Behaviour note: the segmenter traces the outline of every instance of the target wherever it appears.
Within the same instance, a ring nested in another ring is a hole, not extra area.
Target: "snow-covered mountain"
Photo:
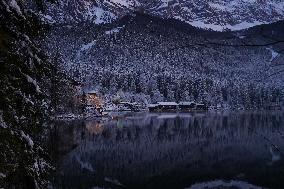
[[[225,29],[234,30],[239,30],[264,23],[268,23],[276,21],[284,18],[284,2],[275,0],[212,0],[208,1],[198,0],[164,0],[157,2],[157,4],[149,8],[149,12],[156,15],[160,15],[163,17],[179,19],[180,20],[195,26],[208,29],[212,29],[217,31],[221,31]]]
[[[112,12],[102,8],[102,5],[98,2],[90,0],[63,0],[56,3],[45,2],[44,6],[44,10],[37,10],[34,12],[39,12],[40,16],[44,22],[51,24],[72,24],[84,22],[91,22],[96,24],[109,23],[117,18]],[[32,9],[36,9],[34,4],[28,3],[27,2],[27,6],[31,7]]]
[[[134,11],[139,11],[164,18],[174,18],[190,24],[197,27],[218,31],[229,30],[240,30],[265,23],[269,23],[284,19],[284,2],[281,0],[212,0],[208,1],[200,0],[153,0],[149,1],[145,0],[64,0],[56,4],[46,6],[46,11],[43,12],[43,18],[52,23],[67,23],[90,22],[97,24],[108,23],[116,19]]]
[[[283,89],[283,75],[279,71],[283,69],[280,52],[282,48],[275,45],[259,46],[240,46],[244,44],[263,44],[270,43],[270,38],[266,39],[261,34],[267,35],[273,38],[282,37],[277,33],[283,30],[283,22],[255,27],[244,31],[232,32],[220,32],[208,31],[196,28],[177,20],[167,19],[137,13],[134,15],[125,17],[108,25],[95,26],[83,25],[54,27],[47,37],[41,42],[44,49],[51,54],[61,54],[63,65],[67,72],[81,82],[88,88],[95,88],[106,96],[117,94],[119,90],[127,100],[139,101],[155,103],[157,101],[186,101],[190,100],[203,101],[214,106],[229,107],[233,109],[243,108],[252,109],[267,107],[269,103],[281,102],[279,95]],[[273,98],[267,97],[263,96],[273,96]]]

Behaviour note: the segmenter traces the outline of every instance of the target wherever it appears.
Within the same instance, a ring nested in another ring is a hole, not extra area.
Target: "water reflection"
[[[102,134],[104,128],[101,122],[100,121],[92,120],[94,121],[90,121],[86,122],[86,129],[88,130],[89,134],[97,135]]]
[[[284,188],[284,168],[283,156],[284,148],[284,114],[277,112],[266,112],[245,113],[207,114],[138,114],[125,116],[106,122],[95,120],[83,122],[57,123],[53,137],[56,149],[58,164],[58,170],[54,183],[57,188],[92,188],[96,186],[107,188],[188,188],[192,186],[201,186],[196,183],[223,179],[238,183],[241,181],[249,184],[243,186],[257,185],[269,188]],[[238,185],[232,186],[225,185],[224,188],[243,188]],[[214,188],[223,188],[219,186]]]

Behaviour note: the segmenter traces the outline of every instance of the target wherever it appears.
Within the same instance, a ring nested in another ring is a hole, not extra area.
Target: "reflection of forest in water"
[[[56,124],[52,143],[58,151],[54,152],[59,160],[58,166],[60,171],[57,175],[56,183],[63,188],[90,188],[97,185],[114,188],[118,187],[135,188],[185,188],[197,182],[219,179],[240,180],[247,181],[256,185],[272,188],[283,188],[284,172],[284,164],[282,157],[284,150],[284,113],[274,112],[260,112],[258,113],[197,114],[139,114],[107,122],[95,121],[60,123]]]

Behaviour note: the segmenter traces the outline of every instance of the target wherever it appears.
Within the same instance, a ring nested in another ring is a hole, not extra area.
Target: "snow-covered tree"
[[[47,120],[50,106],[50,87],[50,80],[53,67],[35,44],[33,39],[38,33],[41,27],[35,14],[24,9],[22,5],[22,1],[12,0],[4,0],[0,2],[0,97],[0,136],[1,140],[0,145],[0,188],[47,188],[48,180],[48,175],[51,168],[48,156],[44,146],[44,142],[46,138],[42,136],[42,132],[46,129],[43,123]]]

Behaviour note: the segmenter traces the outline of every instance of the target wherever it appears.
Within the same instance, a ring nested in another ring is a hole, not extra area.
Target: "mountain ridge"
[[[110,23],[117,19],[121,18],[127,14],[131,14],[136,11],[164,18],[170,18],[180,20],[193,26],[205,29],[210,29],[216,31],[221,31],[232,30],[232,31],[245,29],[253,26],[275,22],[284,19],[284,3],[279,0],[259,1],[261,0],[238,0],[230,1],[224,0],[206,1],[194,0],[190,1],[182,0],[155,0],[151,1],[137,0],[118,1],[110,0],[98,0],[94,1],[88,0],[82,0],[78,1],[72,0],[68,1],[64,0],[57,5],[46,4],[46,9],[41,15],[43,20],[50,23],[69,23],[88,22],[98,24]]]

